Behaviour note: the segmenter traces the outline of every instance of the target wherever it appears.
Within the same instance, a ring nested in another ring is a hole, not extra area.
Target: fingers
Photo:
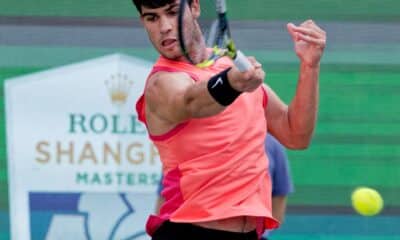
[[[311,28],[323,35],[327,33],[319,27],[314,21],[310,19],[311,20],[308,20],[302,23],[300,26],[310,27]]]
[[[261,68],[262,66],[262,64],[258,62],[255,58],[255,57],[250,56],[249,58],[248,56],[248,59],[253,66],[253,67],[257,69],[257,68]]]
[[[298,36],[297,34],[298,40],[302,40],[306,42],[321,46],[325,46],[325,41],[324,39],[316,38],[315,38],[311,36],[302,34],[298,34]]]
[[[255,59],[257,58],[252,57],[248,57],[249,61],[250,61],[254,68],[250,75],[249,82],[248,86],[246,87],[246,91],[250,92],[253,91],[258,88],[259,85],[263,83],[265,77],[265,73],[263,69],[262,68],[262,64]]]
[[[306,35],[317,38],[322,36],[322,34],[314,29],[310,27],[300,27],[294,26],[293,29],[295,32],[300,33],[304,35]]]
[[[297,41],[297,37],[294,29],[295,27],[296,26],[292,23],[288,23],[287,25],[287,29],[289,33],[294,41]]]
[[[239,70],[234,67],[231,75],[230,76],[228,72],[228,77],[232,76],[231,80],[231,84],[233,84],[235,89],[236,89],[243,92],[251,92],[258,88],[263,82],[265,77],[265,73],[262,68],[262,64],[259,62],[253,57],[248,57],[248,59],[251,64],[252,68],[244,72],[240,72]]]
[[[297,26],[290,22],[287,26],[288,30],[294,41],[300,41],[300,40],[313,44],[323,47],[325,47],[326,43],[326,32],[321,29],[315,22],[311,20],[308,20]]]

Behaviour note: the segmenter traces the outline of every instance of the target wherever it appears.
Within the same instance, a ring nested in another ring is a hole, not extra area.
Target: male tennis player
[[[325,46],[325,33],[311,19],[298,26],[288,23],[288,29],[294,41],[296,53],[301,60],[297,91],[289,107],[281,101],[271,88],[262,84],[265,76],[260,64],[253,58],[249,58],[253,66],[244,73],[240,73],[229,58],[220,58],[210,67],[200,68],[188,63],[183,56],[177,42],[177,16],[178,0],[132,0],[140,13],[143,24],[153,45],[161,55],[155,64],[146,84],[143,96],[139,99],[136,106],[139,118],[146,124],[150,136],[159,151],[163,166],[164,179],[162,192],[165,202],[157,216],[150,216],[147,223],[147,230],[154,240],[174,239],[213,240],[258,239],[257,232],[278,227],[279,223],[271,215],[271,185],[269,176],[265,170],[267,166],[267,159],[264,149],[264,141],[267,130],[288,148],[297,149],[307,148],[311,140],[316,120],[318,101],[318,81],[320,60]],[[197,20],[200,14],[200,0],[192,0],[184,19],[187,33],[192,34],[189,52],[193,52],[199,62],[208,58],[208,53]]]

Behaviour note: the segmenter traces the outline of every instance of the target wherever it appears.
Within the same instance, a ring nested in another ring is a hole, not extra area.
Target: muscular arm
[[[319,67],[311,68],[302,64],[300,68],[300,74],[296,94],[288,107],[267,85],[266,87],[269,99],[269,100],[266,110],[266,115],[268,123],[268,128],[272,135],[276,136],[278,140],[288,148],[299,149],[307,147],[311,140],[315,125],[317,116],[317,108],[319,100]]]
[[[301,62],[300,67],[300,72],[295,96],[289,106],[286,106],[276,95],[271,89],[267,88],[269,96],[269,102],[266,111],[268,123],[268,128],[278,139],[284,145],[289,148],[296,149],[306,148],[310,143],[315,126],[317,116],[317,112],[319,97],[319,80],[320,62],[326,43],[326,33],[311,20],[307,20],[299,26],[289,23],[287,26],[288,30],[294,41],[295,51]]]
[[[223,111],[224,107],[218,104],[207,91],[207,82],[205,81],[196,82],[188,75],[184,73],[174,73],[160,72],[153,75],[149,80],[145,91],[146,105],[146,116],[148,123],[149,129],[152,134],[163,134],[178,124],[185,121],[190,118],[197,118],[211,116]]]
[[[215,115],[223,111],[226,108],[220,104],[213,98],[208,90],[208,81],[199,81],[195,82],[188,74],[180,72],[173,73],[167,72],[158,72],[149,79],[145,90],[146,108],[146,116],[150,133],[155,135],[162,134],[170,130],[180,123],[192,118],[201,118]],[[263,82],[265,74],[260,65],[255,59],[249,58],[253,65],[253,67],[245,72],[239,72],[234,66],[227,72],[227,80],[232,88],[240,92],[250,92],[255,90]]]

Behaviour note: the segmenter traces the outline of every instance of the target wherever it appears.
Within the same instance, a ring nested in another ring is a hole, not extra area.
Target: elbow
[[[291,137],[291,139],[290,143],[286,147],[293,150],[304,150],[308,148],[311,144],[312,138],[312,133],[307,133],[309,134],[298,134]]]
[[[295,149],[298,150],[304,150],[308,149],[308,148],[310,145],[310,141],[304,141],[300,143],[295,146]]]
[[[304,136],[301,136],[298,142],[297,147],[298,150],[304,150],[308,148],[311,144],[312,138],[312,134],[308,134]]]

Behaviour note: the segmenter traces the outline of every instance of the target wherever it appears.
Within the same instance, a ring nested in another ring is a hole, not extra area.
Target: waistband
[[[194,240],[249,240],[257,240],[258,238],[257,232],[255,230],[250,232],[244,233],[233,232],[211,229],[205,228],[188,223],[177,223],[166,221],[157,229],[153,236],[152,240],[189,240],[187,239]]]

